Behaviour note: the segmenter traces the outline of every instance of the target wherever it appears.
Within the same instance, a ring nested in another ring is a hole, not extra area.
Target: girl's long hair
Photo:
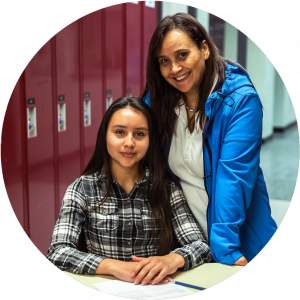
[[[187,34],[196,44],[200,50],[203,45],[203,41],[206,40],[210,53],[209,59],[205,60],[205,72],[199,88],[199,99],[196,111],[200,112],[199,120],[201,128],[203,128],[205,113],[205,104],[213,85],[215,77],[218,73],[224,80],[225,59],[219,55],[219,51],[208,34],[203,26],[194,18],[188,14],[184,13],[178,13],[172,16],[168,16],[161,20],[156,29],[151,39],[148,53],[147,62],[146,79],[147,79],[145,88],[141,96],[142,100],[150,91],[150,102],[152,110],[157,118],[159,134],[161,139],[161,143],[163,146],[168,139],[168,128],[172,129],[173,134],[175,132],[174,128],[175,124],[176,116],[174,109],[179,103],[180,99],[188,100],[184,94],[172,86],[165,80],[161,74],[158,60],[157,58],[161,48],[163,40],[168,32],[177,29]],[[188,122],[195,122],[193,118]]]
[[[106,194],[98,204],[101,205],[106,201],[111,191],[112,174],[109,166],[110,156],[107,150],[106,136],[109,122],[113,114],[120,109],[129,108],[143,114],[146,118],[148,122],[149,136],[149,147],[145,156],[140,163],[143,170],[146,166],[149,169],[150,175],[144,187],[144,200],[147,196],[152,213],[152,241],[157,240],[158,245],[157,255],[164,255],[169,253],[174,242],[173,240],[172,217],[170,202],[170,189],[167,183],[167,175],[164,161],[160,150],[157,129],[157,125],[151,110],[146,103],[139,99],[134,97],[127,97],[121,98],[112,103],[106,112],[103,118],[98,132],[96,144],[93,154],[82,175],[90,175],[103,169],[105,175],[106,189]],[[154,236],[155,228],[157,223],[161,224],[160,236]],[[101,178],[99,178],[98,185]]]

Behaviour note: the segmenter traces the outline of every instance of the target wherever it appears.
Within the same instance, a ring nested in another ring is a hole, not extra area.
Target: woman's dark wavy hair
[[[140,163],[140,167],[144,169],[147,167],[149,169],[150,175],[144,187],[144,200],[147,196],[152,213],[152,241],[157,240],[158,245],[157,255],[164,255],[169,253],[174,242],[173,239],[172,218],[170,202],[170,190],[167,181],[167,175],[164,161],[160,151],[159,142],[157,131],[157,125],[151,110],[147,104],[138,98],[132,97],[121,98],[112,103],[106,112],[103,118],[99,129],[95,148],[91,158],[82,174],[83,175],[91,175],[103,168],[106,179],[106,195],[97,204],[102,205],[107,199],[110,193],[111,189],[112,176],[109,164],[111,158],[107,150],[106,136],[109,122],[113,114],[120,109],[129,108],[144,115],[147,119],[149,132],[149,147],[145,156]],[[161,228],[159,237],[154,235],[155,223],[160,223]],[[97,184],[104,179],[99,178]],[[152,183],[150,185],[150,178]]]
[[[206,40],[210,53],[209,59],[205,60],[205,72],[201,83],[199,87],[199,99],[196,111],[200,111],[200,116],[199,120],[201,128],[203,128],[205,113],[205,103],[208,98],[213,85],[214,79],[217,73],[224,79],[225,59],[219,55],[219,51],[208,34],[203,26],[194,18],[188,14],[184,13],[178,13],[172,16],[168,16],[161,20],[155,30],[150,42],[147,61],[146,80],[147,78],[146,86],[141,96],[142,100],[150,90],[150,101],[151,107],[158,121],[158,129],[162,145],[168,140],[167,129],[171,128],[174,134],[174,130],[176,115],[174,109],[178,104],[181,98],[187,100],[185,94],[181,92],[172,86],[165,80],[161,74],[158,59],[157,58],[161,48],[163,40],[167,33],[173,30],[179,30],[185,33],[195,42],[200,50],[203,45],[203,41]],[[194,122],[193,118],[190,122]]]

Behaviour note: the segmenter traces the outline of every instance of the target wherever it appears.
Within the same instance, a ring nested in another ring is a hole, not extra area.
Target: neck
[[[131,167],[125,167],[121,165],[117,162],[115,160],[111,159],[110,167],[112,176],[114,180],[124,188],[127,193],[129,193],[133,187],[134,183],[142,179],[143,173],[140,168],[140,164],[138,163],[137,163]]]
[[[189,93],[185,93],[185,94],[187,98],[187,103],[186,103],[189,108],[195,110],[197,109],[198,102],[199,100],[199,96],[198,92],[191,92]]]

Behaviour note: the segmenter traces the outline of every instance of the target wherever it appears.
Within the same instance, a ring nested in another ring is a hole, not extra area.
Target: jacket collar
[[[225,81],[222,80],[219,75],[219,80],[215,88],[210,96],[206,102],[205,109],[207,117],[211,120],[217,111],[224,100],[224,98],[228,96],[240,87],[248,85],[248,86],[252,86],[246,75],[236,66],[225,62],[226,67],[224,73],[225,71]],[[231,103],[233,101],[227,100]],[[247,73],[249,77],[250,78],[249,74]]]

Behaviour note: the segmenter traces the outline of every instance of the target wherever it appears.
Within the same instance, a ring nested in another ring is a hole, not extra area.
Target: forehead
[[[194,47],[197,47],[195,43],[187,34],[180,30],[174,29],[176,30],[172,30],[167,33],[163,40],[161,50],[160,48],[159,56],[163,55],[167,55],[176,51],[180,49],[190,49]]]
[[[117,124],[120,125],[128,127],[140,127],[140,126],[148,128],[148,123],[146,118],[144,114],[129,107],[126,107],[115,112],[112,116],[109,122],[109,126],[113,126]]]

